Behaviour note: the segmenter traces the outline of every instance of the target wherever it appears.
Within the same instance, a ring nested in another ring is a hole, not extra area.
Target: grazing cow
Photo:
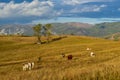
[[[92,51],[90,54],[91,57],[95,57],[95,55]]]
[[[64,59],[65,55],[65,54],[63,53],[61,54]]]
[[[32,62],[31,64],[33,69],[34,68],[34,64],[36,63]]]
[[[87,48],[86,50],[91,50],[91,48]]]
[[[24,64],[23,67],[23,71],[30,70],[33,68],[34,68],[34,62],[29,63],[31,62]]]
[[[72,60],[73,56],[71,55],[69,55],[67,56],[68,60]]]
[[[23,64],[23,71],[25,71],[29,69],[29,68],[28,64]]]
[[[27,69],[31,70],[32,69],[32,65],[29,61],[28,66],[30,67]]]
[[[41,57],[38,57],[37,63],[38,62],[42,61],[41,60]]]

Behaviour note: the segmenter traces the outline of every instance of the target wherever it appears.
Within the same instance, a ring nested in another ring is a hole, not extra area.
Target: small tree
[[[35,36],[37,36],[37,41],[38,39],[37,43],[39,44],[43,43],[41,41],[41,34],[42,24],[38,24],[34,26],[33,29]]]
[[[45,27],[45,32],[47,39],[48,44],[50,42],[50,38],[52,34],[50,28],[51,30],[52,26],[51,24],[47,24],[43,27]]]

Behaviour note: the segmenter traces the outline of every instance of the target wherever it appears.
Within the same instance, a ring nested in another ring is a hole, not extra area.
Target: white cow
[[[91,48],[87,48],[86,50],[91,50]]]
[[[34,68],[35,63],[34,62],[30,62],[23,65],[23,71],[30,70],[33,68]]]
[[[29,65],[28,64],[24,64],[23,67],[23,71],[25,71],[29,69]]]
[[[29,61],[28,66],[30,67],[27,69],[31,70],[32,69],[32,65]]]
[[[31,63],[32,67],[33,69],[35,64],[34,62],[33,62]]]
[[[95,57],[95,55],[92,51],[90,54],[91,57]]]

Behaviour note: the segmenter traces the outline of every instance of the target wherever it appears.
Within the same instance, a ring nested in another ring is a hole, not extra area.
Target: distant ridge
[[[120,32],[113,34],[105,37],[105,39],[113,40],[118,41],[116,40],[120,40]]]
[[[52,30],[52,32],[55,34],[59,34],[57,35],[61,34],[76,35],[82,35],[86,36],[101,37],[108,36],[113,34],[118,33],[120,32],[120,22],[103,23],[93,25],[91,24],[86,23],[74,22],[67,22],[65,23],[50,23],[53,25]],[[25,35],[31,35],[29,36],[33,35],[33,33],[32,26],[33,28],[34,24],[25,24],[27,25],[23,24],[8,24],[4,25],[0,25],[0,34],[2,33],[11,34],[20,33],[18,32],[22,33],[21,32]]]
[[[87,30],[88,28],[92,28],[94,26],[91,24],[85,23],[73,22],[70,22],[66,23],[53,23],[53,29],[52,30],[59,34],[68,34],[81,35],[87,35],[88,34]]]
[[[85,28],[90,28],[94,26],[91,24],[85,23],[73,22],[68,22],[70,23],[66,23],[64,24],[71,26],[76,27],[80,28],[78,27]]]
[[[120,22],[104,22],[106,23],[102,23],[94,25],[95,26],[91,28],[87,31],[89,32],[89,36],[102,37],[114,34],[120,32]]]

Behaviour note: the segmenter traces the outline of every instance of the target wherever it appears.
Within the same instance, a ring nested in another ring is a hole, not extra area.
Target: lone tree
[[[50,29],[52,28],[52,24],[47,24],[44,26],[45,32],[45,34],[47,38],[47,42],[49,43],[50,42],[50,38],[52,34]]]
[[[38,24],[33,27],[34,34],[37,38],[37,43],[40,44],[42,43],[41,38],[41,34],[42,24]]]

